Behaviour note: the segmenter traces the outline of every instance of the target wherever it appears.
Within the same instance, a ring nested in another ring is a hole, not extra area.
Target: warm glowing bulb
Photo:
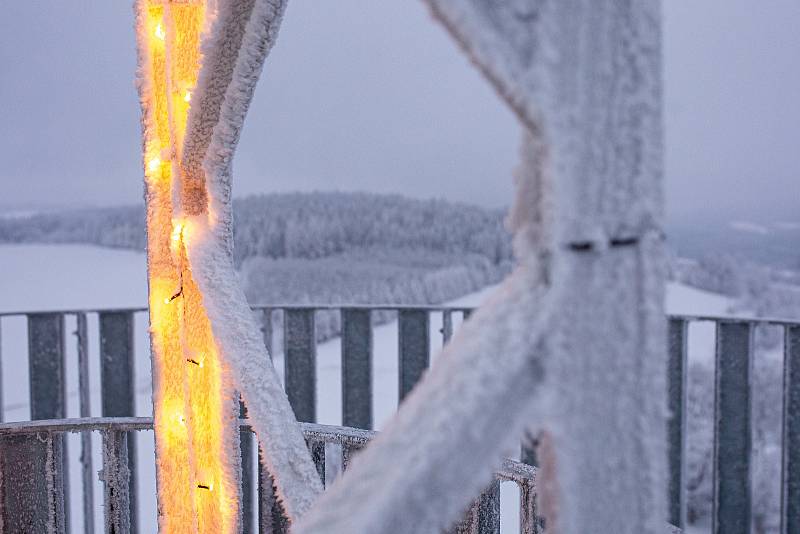
[[[164,41],[166,35],[163,28],[161,24],[160,23],[156,25],[155,31],[155,35],[159,40]]]
[[[160,158],[156,157],[154,157],[148,162],[147,167],[148,169],[151,173],[155,173],[159,168],[161,164],[161,162]]]
[[[168,304],[170,303],[170,299],[169,298],[165,298],[164,300],[164,304]]]
[[[172,242],[176,243],[180,241],[182,237],[184,227],[183,223],[175,223],[173,227],[171,238]]]
[[[191,92],[187,90],[183,98],[185,102],[190,102],[191,98]]]

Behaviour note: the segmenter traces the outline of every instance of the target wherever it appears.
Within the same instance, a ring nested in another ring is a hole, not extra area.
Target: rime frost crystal
[[[512,220],[520,266],[493,298],[462,327],[380,437],[355,459],[349,472],[325,494],[296,530],[303,533],[389,532],[428,532],[449,527],[472,498],[489,482],[492,467],[522,438],[523,430],[544,431],[547,444],[540,490],[550,533],[656,534],[666,532],[665,455],[665,341],[662,306],[660,54],[659,3],[655,0],[628,2],[617,0],[516,0],[504,3],[479,0],[428,0],[429,6],[516,113],[527,131]]]

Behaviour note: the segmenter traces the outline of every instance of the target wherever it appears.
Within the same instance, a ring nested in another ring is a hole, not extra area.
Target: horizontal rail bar
[[[338,310],[345,309],[360,310],[393,311],[414,310],[434,312],[455,312],[469,315],[477,308],[472,306],[422,305],[372,304],[360,304],[343,303],[339,304],[260,304],[251,306],[252,311],[273,310]],[[692,314],[667,314],[667,318],[695,322],[712,322],[749,323],[755,325],[790,326],[800,326],[800,319],[796,319],[776,317],[764,317]],[[0,311],[0,318],[5,317],[33,315],[46,313],[51,314],[73,315],[93,313],[143,313],[149,310],[145,307],[132,307],[130,308],[101,308],[67,309]]]
[[[96,417],[92,418],[78,418],[0,423],[0,436],[43,433],[77,433],[91,431],[109,432],[114,431],[145,431],[153,429],[153,419],[149,417]],[[313,442],[355,446],[363,446],[379,433],[375,431],[312,423],[299,423],[306,440]],[[511,459],[504,459],[497,475],[504,480],[519,482],[535,479],[536,468]],[[252,431],[248,420],[240,419],[240,429]]]

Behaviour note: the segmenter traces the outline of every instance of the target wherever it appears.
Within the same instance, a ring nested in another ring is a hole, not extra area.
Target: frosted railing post
[[[686,320],[680,319],[670,319],[668,329],[669,357],[668,380],[668,397],[669,407],[668,430],[669,508],[669,522],[680,528],[685,528],[686,506],[686,495],[685,478],[686,465],[685,458],[686,438],[687,366],[687,344],[688,324]]]
[[[102,312],[98,314],[100,339],[101,385],[101,416],[106,417],[133,417],[135,413],[134,339],[134,315],[130,312]],[[128,500],[130,510],[129,517],[129,527],[132,532],[137,532],[136,479],[136,438],[134,433],[129,433],[125,441],[128,448],[127,457],[129,475],[127,479],[129,483]]]
[[[86,312],[76,313],[76,329],[74,333],[77,339],[79,385],[79,414],[81,418],[87,418],[91,416],[88,338],[88,329]],[[82,472],[83,521],[85,534],[94,534],[94,475],[91,441],[91,432],[81,432],[81,447],[80,460]]]
[[[63,534],[69,532],[67,519],[65,515],[64,474],[64,436],[59,434],[39,433],[0,436],[0,526],[5,533],[51,533]]]
[[[398,390],[400,403],[417,383],[430,365],[430,319],[428,310],[400,309],[398,313],[398,343],[399,365],[399,381]]]
[[[751,468],[752,434],[751,411],[751,387],[753,339],[753,329],[751,324],[744,322],[728,322],[722,321],[717,324],[715,371],[713,475],[713,497],[712,534],[749,534],[752,521]]]
[[[783,441],[782,445],[783,457],[782,480],[782,514],[781,521],[783,534],[800,534],[800,325],[786,326],[785,327],[784,350],[783,431]]]
[[[370,310],[358,309],[341,309],[341,315],[342,407],[342,425],[364,429],[372,429],[372,367],[373,337],[371,315]]]
[[[28,331],[28,341],[30,412],[31,420],[64,418],[66,414],[65,340],[65,319],[62,313],[38,313],[27,315]],[[61,483],[65,487],[69,486],[66,437],[60,435],[47,438],[59,442],[54,448],[63,464],[59,471],[59,475],[55,483]],[[64,529],[69,532],[69,493],[62,490],[63,499]]]
[[[104,487],[104,510],[105,532],[111,534],[127,534],[132,531],[130,494],[129,490],[131,486],[128,453],[128,433],[112,430],[102,431],[102,456],[103,468],[100,474]]]
[[[287,309],[284,313],[284,365],[285,387],[291,406],[298,421],[307,422],[316,422],[316,349],[315,326],[315,309]]]

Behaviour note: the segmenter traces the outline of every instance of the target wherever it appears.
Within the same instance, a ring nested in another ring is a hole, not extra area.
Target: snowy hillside
[[[3,270],[0,279],[0,311],[13,311],[94,308],[144,307],[146,300],[145,257],[140,253],[79,245],[1,245],[0,264]],[[20,317],[2,319],[2,351],[3,401],[5,421],[25,420],[29,417],[26,361],[27,347],[24,319]],[[378,429],[397,407],[397,323],[391,322],[375,328],[374,336],[374,418]],[[319,422],[333,424],[341,423],[340,343],[338,338],[319,344],[317,372],[318,379],[317,410]],[[725,314],[730,304],[728,298],[677,284],[669,284],[666,309],[671,313],[702,314]],[[149,372],[149,359],[146,315],[140,312],[136,317],[136,350],[137,416],[151,415]],[[155,518],[154,479],[152,460],[152,436],[139,435],[140,518]],[[72,336],[68,335],[67,345],[68,417],[78,417],[76,355]],[[100,415],[98,350],[96,317],[90,317],[90,352],[93,356],[91,375],[93,415]],[[693,326],[690,354],[693,359],[708,360],[713,354],[713,330],[697,324],[697,329]],[[70,440],[71,482],[75,491],[71,504],[73,531],[79,531],[78,440],[74,435]],[[514,487],[503,485],[503,532],[515,532],[517,499]],[[431,338],[434,357],[441,344],[441,316],[435,313],[431,320]],[[482,290],[449,303],[460,306],[478,305],[488,290]],[[155,532],[153,524],[143,520],[142,532]],[[275,362],[280,371],[283,365],[282,355],[276,354]],[[74,320],[67,320],[67,333],[74,331]],[[94,495],[102,495],[99,482]],[[95,467],[99,466],[99,456],[95,456]],[[97,506],[98,521],[102,510]]]

